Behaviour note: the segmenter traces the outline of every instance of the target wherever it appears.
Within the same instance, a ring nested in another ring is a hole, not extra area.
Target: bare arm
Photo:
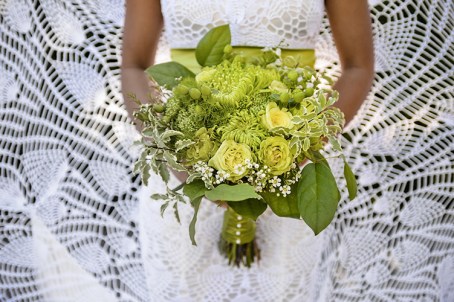
[[[365,99],[370,89],[374,74],[374,59],[371,23],[367,0],[325,0],[326,7],[335,43],[339,54],[342,72],[341,76],[335,84],[334,88],[339,91],[340,97],[337,106],[345,113],[346,123],[350,122]]]
[[[159,38],[163,25],[163,19],[159,0],[126,0],[126,12],[123,37],[123,41],[121,71],[121,78],[122,92],[129,117],[133,119],[133,112],[137,106],[128,95],[133,93],[141,102],[146,102],[150,100],[151,89],[149,87],[149,81],[144,73],[145,69],[153,64]]]

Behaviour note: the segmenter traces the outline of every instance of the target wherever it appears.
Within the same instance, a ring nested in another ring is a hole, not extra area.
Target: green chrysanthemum
[[[245,65],[240,62],[225,62],[215,67],[206,68],[198,79],[198,83],[200,84],[204,83],[217,92],[212,95],[211,99],[214,103],[218,103],[222,106],[236,106],[241,99],[269,86],[272,81],[279,79],[279,74],[276,70],[270,69],[264,69],[258,66],[250,65]]]
[[[260,144],[267,135],[267,131],[261,125],[259,120],[256,116],[252,115],[245,110],[238,111],[238,113],[231,117],[228,124],[220,127],[218,131],[221,137],[221,141],[229,140],[233,140],[238,143],[242,143],[247,145],[256,150],[260,145]]]

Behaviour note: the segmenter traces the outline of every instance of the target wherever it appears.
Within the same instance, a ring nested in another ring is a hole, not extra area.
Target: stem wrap
[[[243,217],[235,212],[234,210],[229,207],[224,214],[224,218],[222,230],[221,235],[224,240],[229,243],[236,244],[243,244],[251,242],[254,240],[256,231],[256,223],[253,219]]]

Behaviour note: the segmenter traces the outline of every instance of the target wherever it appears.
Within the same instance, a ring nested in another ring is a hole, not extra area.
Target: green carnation
[[[269,137],[261,143],[260,148],[258,155],[259,159],[262,163],[270,168],[270,173],[274,175],[280,175],[290,170],[291,165],[293,161],[294,157],[289,147],[289,142],[282,137],[275,136],[277,137]]]
[[[245,144],[237,143],[232,140],[225,140],[221,145],[214,155],[209,161],[209,165],[215,168],[219,171],[221,170],[228,173],[231,176],[227,179],[231,181],[236,181],[240,179],[247,174],[247,170],[245,166],[246,160],[252,161],[252,154],[250,148]]]

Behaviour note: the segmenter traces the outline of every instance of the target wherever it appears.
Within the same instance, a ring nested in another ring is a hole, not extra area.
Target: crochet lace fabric
[[[166,25],[166,37],[171,48],[194,48],[209,28],[229,23],[232,34],[232,45],[239,46],[265,46],[274,47],[281,45],[285,48],[314,48],[320,28],[324,10],[324,0],[317,0],[301,1],[297,0],[277,1],[268,0],[264,1],[252,0],[200,0],[196,1],[178,0],[164,0],[161,5]]]
[[[454,6],[451,0],[420,0],[370,1],[373,21],[377,71],[372,92],[343,136],[345,152],[359,179],[359,197],[349,202],[345,191],[333,224],[318,237],[313,237],[301,221],[277,218],[268,213],[257,224],[263,262],[250,270],[228,268],[215,248],[223,216],[221,210],[206,202],[202,206],[197,227],[199,247],[191,247],[187,229],[190,208],[182,206],[182,225],[178,224],[170,212],[161,219],[157,203],[147,199],[138,179],[130,171],[138,150],[130,147],[136,133],[128,124],[119,89],[119,63],[124,9],[122,0],[65,1],[51,0],[2,0],[0,7],[0,301],[185,301],[454,301],[454,82],[453,78]],[[338,75],[337,57],[325,18],[316,41],[317,67]],[[279,16],[278,10],[289,2],[283,1],[269,13],[248,14],[238,25],[260,16]],[[331,164],[336,175],[341,176],[342,164],[334,159]],[[169,58],[165,43],[159,52],[159,61]],[[162,189],[156,181],[147,191]],[[311,22],[301,18],[302,29]],[[184,41],[198,40],[198,35]]]

